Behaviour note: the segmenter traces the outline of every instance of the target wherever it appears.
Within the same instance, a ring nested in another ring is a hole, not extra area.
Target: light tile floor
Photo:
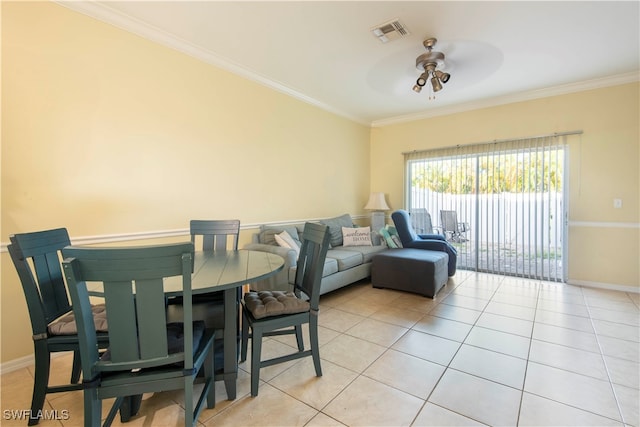
[[[403,292],[373,288],[368,281],[358,283],[321,297],[320,334],[323,376],[317,378],[310,358],[262,369],[259,397],[250,397],[249,363],[240,365],[237,400],[227,401],[222,382],[216,384],[217,407],[202,412],[199,425],[346,426],[462,426],[467,425],[518,426],[640,426],[640,295],[460,271],[434,300]],[[183,426],[182,393],[167,392],[146,396],[139,415],[126,426]],[[32,369],[24,369],[2,375],[2,425],[26,425],[24,421],[10,420],[6,411],[29,408],[32,383]],[[39,425],[82,426],[82,400],[81,391],[47,396],[46,408],[65,420],[45,420]],[[266,357],[281,354],[295,345],[291,337],[269,338],[262,347]],[[56,358],[54,378],[64,381],[69,373],[70,356]]]

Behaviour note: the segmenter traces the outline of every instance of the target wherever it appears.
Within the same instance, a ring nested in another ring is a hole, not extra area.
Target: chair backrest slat
[[[110,281],[103,282],[107,321],[109,326],[111,361],[116,362],[134,360],[140,357],[139,353],[135,295],[130,281]]]
[[[322,275],[330,238],[328,226],[312,223],[306,223],[303,232],[303,241],[298,260],[296,270],[296,275],[294,285],[294,289],[305,293],[309,298],[310,305],[312,310],[318,310],[319,306],[320,286]]]
[[[233,251],[238,249],[238,240],[240,228],[240,220],[190,220],[190,227],[191,242],[196,244],[196,236],[202,236],[202,251],[221,251],[225,250],[229,247],[228,240],[231,239],[231,243],[230,247]]]
[[[163,357],[167,356],[166,352],[168,347],[166,333],[158,328],[156,323],[158,319],[164,319],[166,323],[166,313],[164,305],[164,295],[162,279],[136,281],[136,298],[138,313],[138,331],[140,343],[140,357],[146,359],[156,357]]]
[[[62,251],[65,258],[63,262],[74,306],[74,312],[90,310],[86,288],[86,281],[102,282],[109,330],[111,361],[98,363],[94,350],[85,348],[93,360],[94,370],[121,370],[130,367],[151,367],[192,358],[192,324],[186,313],[191,313],[191,283],[193,243],[179,243],[166,245],[126,248],[93,248],[67,247]],[[184,326],[184,352],[170,353],[167,338],[167,322],[163,278],[181,276],[183,285],[185,321]],[[85,361],[82,353],[83,373]]]

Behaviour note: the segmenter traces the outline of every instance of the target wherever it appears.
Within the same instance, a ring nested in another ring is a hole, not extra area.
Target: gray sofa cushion
[[[338,217],[320,220],[319,223],[329,226],[330,238],[330,243],[331,247],[340,246],[343,244],[342,227],[354,227],[353,220],[349,214],[345,214]]]
[[[337,260],[332,258],[326,258],[325,263],[323,268],[322,277],[326,277],[338,272],[339,271],[338,264]],[[289,270],[288,275],[288,280],[289,284],[293,284],[295,281],[296,267],[292,266]]]
[[[361,246],[341,247],[340,250],[345,251],[351,251],[361,253],[363,258],[363,262],[366,263],[371,262],[373,256],[387,249],[387,247],[383,245],[379,245],[375,246]]]
[[[338,266],[338,271],[343,271],[363,263],[363,258],[362,253],[356,251],[352,251],[342,250],[342,247],[338,248],[333,248],[327,252],[327,258],[336,259]]]

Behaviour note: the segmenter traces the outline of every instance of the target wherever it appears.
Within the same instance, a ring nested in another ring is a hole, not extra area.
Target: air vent
[[[374,35],[383,43],[386,43],[408,35],[410,34],[404,25],[397,19],[396,19],[377,26],[371,30]]]

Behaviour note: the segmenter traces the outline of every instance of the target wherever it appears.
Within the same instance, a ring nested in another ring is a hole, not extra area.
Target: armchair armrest
[[[435,240],[446,241],[445,237],[443,235],[439,234],[420,234],[417,236],[421,239],[428,240]]]
[[[428,239],[423,240],[416,240],[405,246],[405,247],[410,248],[423,249],[425,250],[440,251],[448,253],[452,252],[457,254],[456,248],[451,245],[444,240]]]

